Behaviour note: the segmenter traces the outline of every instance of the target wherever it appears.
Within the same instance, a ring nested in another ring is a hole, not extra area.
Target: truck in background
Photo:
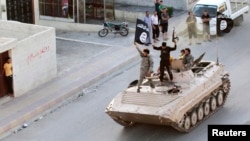
[[[240,25],[243,21],[244,20],[243,15],[249,11],[249,0],[199,0],[194,6],[192,10],[197,20],[197,26],[198,34],[202,33],[202,21],[201,17],[205,9],[207,10],[210,16],[210,35],[221,35],[221,32],[217,30],[221,28],[225,28],[223,27],[221,27],[217,28],[217,14],[220,13],[225,17],[228,18],[232,19],[235,26],[236,26]],[[226,23],[222,24],[219,25],[221,26],[225,26]]]

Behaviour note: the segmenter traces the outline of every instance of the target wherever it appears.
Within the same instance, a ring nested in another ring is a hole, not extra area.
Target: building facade
[[[147,6],[154,7],[153,0],[0,0],[0,19],[7,20],[13,20],[22,22],[55,27],[56,29],[71,30],[86,30],[95,31],[97,27],[91,25],[96,24],[101,25],[104,20],[123,19],[121,18],[139,17],[128,14],[128,17],[123,15],[127,15],[127,12],[134,12],[132,11],[126,11],[124,12],[120,10],[115,8],[116,4],[140,6]],[[173,7],[175,9],[186,10],[190,10],[195,2],[199,0],[179,0],[175,1],[171,0],[164,0],[164,5]],[[140,13],[144,13],[144,11],[140,11]]]
[[[14,21],[10,21],[2,20],[0,23],[0,64],[2,68],[7,56],[12,58],[13,74],[13,83],[14,97],[18,97],[48,81],[56,77],[57,75],[56,49],[55,28],[23,23]],[[6,81],[3,75],[0,79],[1,83],[0,97],[6,96]]]
[[[49,26],[54,25],[59,27],[63,27],[67,28],[68,24],[74,25],[72,27],[73,27],[77,24],[91,24],[99,22],[102,23],[106,19],[114,19],[114,0],[0,0],[0,19],[5,20],[11,20],[41,25],[47,25]],[[66,23],[66,25],[64,26],[61,25]]]
[[[199,0],[163,0],[163,4],[167,6],[172,7],[176,9],[183,10],[190,10],[192,8],[193,4],[197,2]],[[154,0],[115,0],[116,3],[118,3],[130,5],[147,6],[152,6],[154,2]]]

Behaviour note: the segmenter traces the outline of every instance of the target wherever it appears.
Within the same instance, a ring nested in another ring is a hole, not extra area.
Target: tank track
[[[197,113],[197,107],[194,108],[190,110],[188,110],[192,112],[188,112],[184,115],[183,120],[180,124],[176,123],[171,124],[172,127],[178,131],[181,132],[187,133],[191,131],[200,124],[211,116],[215,113],[220,109],[222,108],[225,103],[225,102],[227,99],[231,86],[230,79],[229,81],[228,75],[224,75],[224,77],[222,79],[222,85],[218,87],[215,91],[212,92],[210,96],[206,98],[200,103],[197,105],[204,107],[204,106],[208,101],[209,105],[209,111],[210,111],[208,115],[204,115],[202,119],[200,120],[197,119],[197,123],[193,125],[191,125],[191,119],[190,122],[190,128],[186,129],[185,130],[184,124],[186,119],[184,119],[188,116],[190,117],[193,111]],[[219,91],[222,91],[223,93],[223,103],[221,103],[218,107],[218,101],[217,96]],[[212,110],[211,109],[211,98],[212,98],[215,97],[216,99],[216,109]],[[204,114],[204,109],[203,112]]]

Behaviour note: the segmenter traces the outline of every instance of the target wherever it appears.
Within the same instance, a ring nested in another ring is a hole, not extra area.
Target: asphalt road
[[[181,48],[190,47],[195,58],[198,57],[201,53],[206,52],[204,59],[216,61],[219,57],[219,62],[225,65],[225,69],[230,73],[230,78],[232,87],[224,107],[196,128],[191,132],[187,134],[180,133],[169,127],[142,124],[138,124],[130,128],[124,128],[116,123],[104,113],[104,110],[112,98],[127,87],[129,83],[138,77],[139,69],[139,62],[136,62],[130,66],[109,78],[104,80],[98,85],[85,91],[83,96],[56,110],[52,114],[42,117],[43,118],[24,129],[2,140],[5,141],[61,141],[66,141],[70,140],[75,141],[155,141],[164,141],[168,140],[175,141],[207,141],[207,125],[212,124],[250,124],[250,105],[249,101],[250,81],[248,78],[250,66],[250,50],[249,46],[250,24],[250,15],[247,15],[244,22],[241,26],[233,28],[231,32],[222,37],[213,38],[212,42],[206,42],[199,45],[188,46],[187,37],[181,37],[177,51],[173,53],[173,56],[178,55]],[[155,61],[155,68],[157,68],[157,62],[159,59],[159,52],[151,50]]]

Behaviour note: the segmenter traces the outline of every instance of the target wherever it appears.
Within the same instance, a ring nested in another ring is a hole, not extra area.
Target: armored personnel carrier
[[[172,64],[173,80],[171,83],[166,80],[163,85],[156,85],[160,83],[158,75],[152,75],[152,77],[145,79],[139,93],[137,93],[137,85],[136,81],[132,82],[126,89],[113,98],[109,105],[106,107],[105,112],[115,121],[123,126],[128,127],[133,125],[136,123],[141,123],[163,125],[171,126],[181,132],[189,132],[223,106],[230,90],[230,83],[229,74],[224,69],[224,65],[217,62],[199,60],[191,69],[187,70],[183,69],[178,60],[175,60]],[[155,87],[152,89],[148,83],[148,79],[152,79]],[[166,79],[169,77],[166,74]]]

